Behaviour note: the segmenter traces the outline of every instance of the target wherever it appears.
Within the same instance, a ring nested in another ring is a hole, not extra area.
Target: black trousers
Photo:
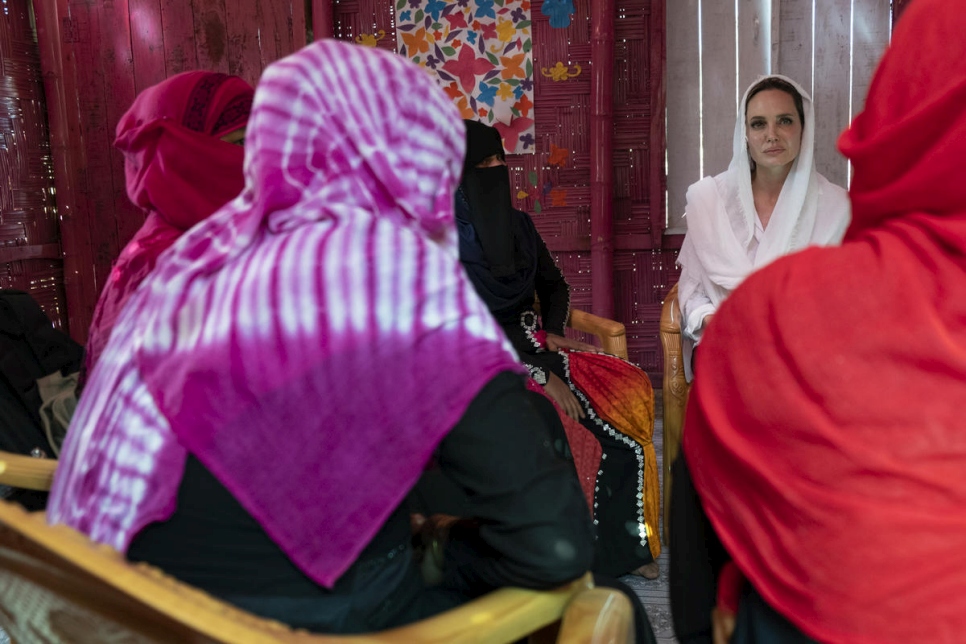
[[[671,540],[669,545],[670,567],[670,594],[673,623],[676,636],[681,644],[712,644],[711,612],[716,603],[718,574],[730,557],[721,543],[704,511],[694,486],[683,453],[672,466],[673,482],[670,513]],[[741,596],[735,631],[731,640],[731,644],[809,644],[814,642],[768,605],[749,583]]]
[[[672,616],[675,634],[681,644],[710,644],[712,640],[711,610],[715,607],[718,575],[722,567],[730,558],[720,542],[703,510],[682,453],[672,465],[672,487],[670,510],[669,575]]]

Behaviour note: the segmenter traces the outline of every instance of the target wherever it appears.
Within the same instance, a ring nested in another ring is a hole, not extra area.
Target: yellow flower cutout
[[[375,34],[361,34],[354,39],[357,44],[370,47],[376,47],[378,42],[384,38],[386,34],[385,30],[380,30]]]
[[[503,19],[500,19],[497,24],[496,29],[498,39],[502,42],[507,43],[514,39],[516,35],[516,30],[512,21]]]
[[[569,68],[565,66],[562,62],[558,61],[555,66],[549,69],[545,68],[541,68],[541,72],[544,77],[550,78],[555,82],[564,81],[580,75],[582,70],[579,64],[574,64],[575,71],[571,72]]]
[[[501,83],[497,91],[497,96],[502,100],[509,100],[513,95],[513,87],[506,83]]]
[[[523,190],[519,190],[517,194],[517,199],[522,200],[528,198],[529,196],[528,192]]]

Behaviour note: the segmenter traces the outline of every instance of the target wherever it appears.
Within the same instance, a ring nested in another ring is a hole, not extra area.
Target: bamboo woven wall
[[[651,145],[663,146],[663,69],[664,23],[663,2],[652,0],[618,0],[615,25],[614,122],[614,280],[616,317],[627,326],[630,358],[649,372],[653,381],[660,384],[661,358],[658,330],[660,308],[665,294],[678,278],[673,266],[676,250],[661,250],[664,215],[664,167],[650,168]],[[589,131],[591,72],[591,2],[575,2],[576,11],[568,28],[555,29],[541,12],[542,0],[532,1],[536,155],[514,155],[509,158],[514,194],[524,190],[528,197],[516,200],[518,207],[529,212],[571,285],[573,306],[590,311],[591,299],[590,225],[590,148]],[[363,34],[387,33],[377,46],[395,49],[392,2],[388,0],[338,0],[334,8],[335,36],[349,40]],[[539,70],[555,66],[560,61],[574,74],[579,64],[580,75],[556,83]],[[551,144],[571,151],[564,167],[550,165]],[[658,194],[652,199],[653,172],[657,174]],[[652,110],[657,112],[659,122],[651,123]],[[656,138],[652,126],[661,134]]]
[[[15,288],[29,292],[58,326],[63,326],[68,315],[63,285],[63,263],[60,258],[59,229],[54,200],[53,166],[48,138],[46,109],[41,77],[38,47],[27,4],[3,2],[0,14],[0,288]]]

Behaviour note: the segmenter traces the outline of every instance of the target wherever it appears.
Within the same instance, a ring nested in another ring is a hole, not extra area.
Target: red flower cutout
[[[450,74],[459,78],[461,86],[466,94],[471,94],[476,86],[476,76],[490,71],[494,66],[485,58],[477,58],[472,47],[465,44],[460,49],[459,58],[450,60],[443,64],[443,69]]]
[[[513,153],[516,149],[521,134],[534,124],[533,119],[519,117],[513,119],[509,125],[504,124],[500,122],[496,122],[492,125],[500,132],[506,152]]]
[[[449,22],[450,30],[454,30],[460,28],[468,28],[465,18],[465,15],[461,12],[455,12],[445,16],[446,20]]]

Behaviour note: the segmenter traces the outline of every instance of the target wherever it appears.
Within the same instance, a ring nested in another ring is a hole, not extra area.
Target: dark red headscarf
[[[110,274],[99,299],[88,338],[85,372],[93,368],[109,338],[116,319],[128,298],[154,267],[157,257],[177,240],[180,235],[240,193],[244,186],[243,167],[244,152],[242,147],[219,140],[221,136],[245,126],[250,113],[254,89],[238,76],[196,71],[178,74],[142,92],[117,124],[115,146],[124,153],[127,190],[130,200],[146,212],[146,222],[122,251]]]
[[[749,278],[722,306],[703,342],[684,432],[684,451],[707,514],[735,562],[767,602],[807,634],[824,642],[960,642],[966,630],[966,252],[966,12],[960,2],[916,0],[904,15],[871,85],[866,108],[840,140],[840,149],[855,164],[852,188],[853,221],[842,247],[809,250],[784,258]]]

